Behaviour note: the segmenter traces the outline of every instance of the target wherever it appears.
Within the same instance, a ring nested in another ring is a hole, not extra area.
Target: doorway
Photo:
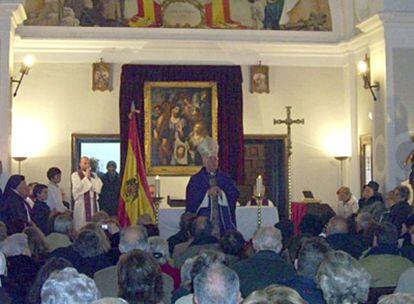
[[[277,206],[280,218],[288,217],[288,180],[286,144],[286,135],[245,135],[244,140],[245,170],[244,174],[245,176],[244,183],[239,186],[241,194],[239,198],[241,205],[246,205],[251,198],[253,193],[253,186],[255,185],[257,176],[262,175],[266,191],[266,197],[272,201]]]

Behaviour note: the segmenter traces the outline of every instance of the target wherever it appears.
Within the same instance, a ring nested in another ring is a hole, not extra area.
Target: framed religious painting
[[[112,73],[111,64],[107,63],[104,63],[101,58],[101,61],[97,63],[93,63],[92,84],[92,90],[95,91],[112,91]]]
[[[200,143],[208,136],[217,139],[217,112],[218,102],[216,82],[146,82],[144,86],[145,112],[145,137],[146,167],[148,175],[191,175],[197,172],[202,166],[202,160],[197,148]]]
[[[253,93],[268,93],[270,92],[269,83],[269,67],[267,66],[262,65],[258,65],[256,66],[251,66],[250,71],[250,92]]]

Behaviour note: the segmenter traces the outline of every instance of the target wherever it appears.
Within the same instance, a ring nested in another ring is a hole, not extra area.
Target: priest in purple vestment
[[[199,145],[197,149],[201,156],[203,161],[203,168],[197,173],[191,177],[186,190],[186,212],[190,212],[201,216],[205,216],[209,218],[213,225],[213,235],[219,237],[224,234],[227,230],[231,230],[236,229],[236,218],[235,213],[236,203],[239,196],[239,192],[233,180],[218,169],[218,145],[216,141],[210,137],[206,137]]]

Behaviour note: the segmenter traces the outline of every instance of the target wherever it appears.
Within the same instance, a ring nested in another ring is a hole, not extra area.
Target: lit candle
[[[156,198],[160,198],[161,196],[160,178],[158,175],[155,178],[155,196]]]
[[[263,180],[261,175],[259,175],[256,180],[256,196],[261,196],[263,192],[262,193],[263,189]]]

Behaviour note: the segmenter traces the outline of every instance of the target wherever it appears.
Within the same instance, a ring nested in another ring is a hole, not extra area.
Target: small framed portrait
[[[104,63],[101,59],[101,61],[97,63],[93,63],[92,83],[92,87],[93,91],[112,91],[112,73],[111,64],[109,63]]]
[[[260,65],[256,66],[251,66],[250,75],[250,92],[253,93],[268,93],[270,92],[269,87],[269,67],[267,66]]]

